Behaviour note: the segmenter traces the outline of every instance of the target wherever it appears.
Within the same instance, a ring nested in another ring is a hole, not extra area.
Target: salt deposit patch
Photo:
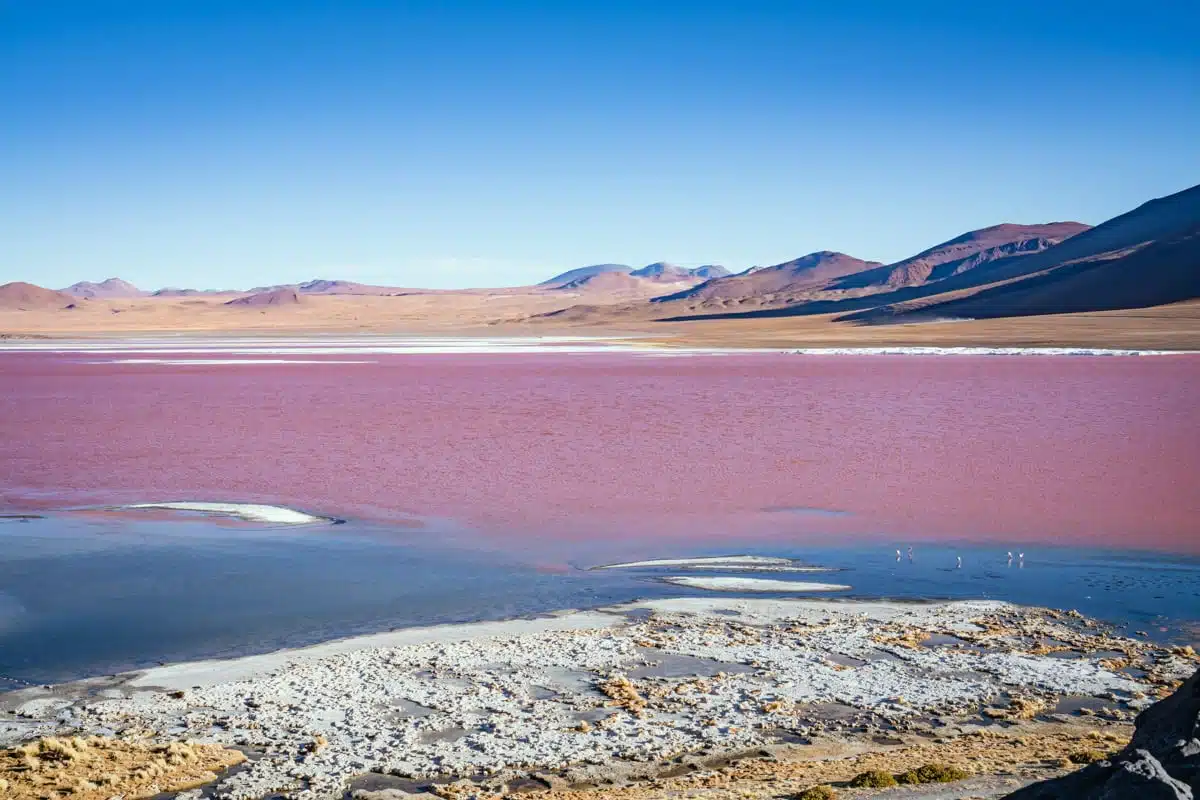
[[[312,515],[286,507],[259,504],[245,504],[183,501],[133,504],[120,507],[126,509],[154,509],[193,512],[234,517],[247,521],[274,524],[299,525],[330,521],[328,518]]]
[[[528,770],[567,770],[564,779],[618,759],[643,763],[703,749],[728,752],[768,744],[782,726],[809,735],[804,714],[833,702],[901,723],[928,715],[968,718],[1013,690],[1074,693],[1151,692],[1150,684],[1110,672],[1096,655],[1071,662],[1026,653],[1029,630],[1058,640],[1076,636],[1061,615],[988,602],[908,604],[723,597],[670,599],[538,619],[399,632],[274,655],[160,668],[121,684],[128,696],[95,696],[84,683],[77,698],[70,687],[31,688],[15,699],[29,719],[22,737],[57,730],[66,711],[77,730],[158,730],[175,736],[257,749],[263,756],[220,782],[214,795],[225,800],[249,800],[281,792],[311,800],[339,799],[352,779],[370,770],[402,778],[489,774],[499,782]],[[972,630],[989,638],[987,652],[904,647],[901,634]],[[1100,633],[1086,637],[1086,651],[1119,642],[1159,662],[1149,645]],[[882,648],[898,652],[902,659],[870,660]],[[634,622],[626,614],[641,607],[654,613]]]
[[[713,577],[673,576],[664,578],[665,582],[680,586],[717,591],[742,592],[799,592],[844,591],[852,589],[849,585],[832,584],[813,582],[734,577]]]

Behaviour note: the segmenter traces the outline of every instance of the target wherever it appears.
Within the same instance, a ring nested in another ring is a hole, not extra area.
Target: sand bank
[[[904,604],[720,597],[653,601],[541,619],[414,630],[233,661],[177,665],[112,680],[6,694],[0,704],[18,714],[0,726],[0,739],[10,742],[49,734],[146,732],[163,739],[183,738],[255,749],[264,755],[218,784],[217,798],[257,798],[278,790],[300,798],[338,798],[353,779],[369,773],[393,781],[476,775],[493,788],[536,772],[554,773],[561,781],[591,780],[625,771],[654,771],[663,758],[767,746],[782,736],[820,738],[851,728],[895,732],[931,730],[952,720],[983,720],[981,708],[996,718],[1052,709],[1064,695],[1084,695],[1110,707],[1114,720],[1150,703],[1163,686],[1195,668],[1189,656],[1171,654],[1145,642],[1122,639],[1079,617],[991,602]],[[1144,678],[1118,671],[1123,665],[1145,669]],[[1046,640],[1073,652],[1050,655]]]

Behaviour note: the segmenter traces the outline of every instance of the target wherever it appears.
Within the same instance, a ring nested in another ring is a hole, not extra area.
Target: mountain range
[[[325,296],[422,297],[504,296],[536,298],[536,311],[508,321],[613,322],[623,320],[688,320],[773,316],[832,315],[833,319],[860,324],[1010,317],[1159,306],[1200,297],[1200,185],[1157,199],[1094,227],[1078,222],[995,225],[964,233],[899,261],[884,264],[833,251],[817,251],[782,263],[732,274],[722,266],[684,267],[661,261],[638,268],[620,264],[599,264],[567,270],[535,286],[488,290],[418,290],[320,278],[295,284],[258,287],[242,293],[169,288],[149,293],[115,276],[97,283],[82,281],[58,292],[22,282],[0,285],[0,310],[77,309],[95,302],[150,302],[189,298],[194,303],[269,308],[294,305],[308,298]]]

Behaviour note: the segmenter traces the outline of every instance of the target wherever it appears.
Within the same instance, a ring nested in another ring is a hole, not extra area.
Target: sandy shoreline
[[[538,336],[637,336],[669,346],[756,348],[952,346],[981,347],[1058,347],[1181,350],[1200,350],[1200,303],[1192,301],[1148,308],[944,322],[862,325],[837,320],[833,314],[733,319],[712,317],[691,321],[658,320],[643,314],[603,313],[595,320],[543,315],[582,302],[553,292],[513,293],[494,296],[467,293],[421,294],[399,297],[347,296],[309,296],[303,305],[254,310],[224,306],[220,299],[199,302],[194,298],[136,298],[124,300],[91,300],[74,309],[0,310],[0,336],[13,343],[20,337],[104,337],[175,334],[238,336],[320,335],[324,334],[505,337]]]
[[[1034,710],[1053,721],[1065,697],[1119,725],[1194,667],[1193,658],[1138,641],[1113,637],[1102,626],[1074,615],[983,601],[926,604],[724,597],[659,600],[540,618],[413,629],[239,659],[171,665],[139,673],[0,695],[0,743],[71,733],[185,739],[234,746],[256,753],[253,763],[219,782],[216,797],[251,799],[277,791],[304,798],[335,798],[370,774],[375,786],[479,776],[479,786],[497,790],[535,774],[561,786],[654,773],[663,761],[692,754],[720,754],[802,740],[825,743],[864,733],[904,737],[966,725],[972,730]]]

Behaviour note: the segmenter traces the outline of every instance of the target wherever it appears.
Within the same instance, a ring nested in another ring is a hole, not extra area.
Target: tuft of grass
[[[944,783],[954,782],[968,778],[971,774],[962,769],[951,765],[931,763],[895,776],[897,783],[909,785],[917,784]]]
[[[1107,760],[1107,755],[1100,751],[1092,749],[1087,749],[1070,753],[1067,758],[1072,763],[1078,765],[1085,765],[1102,761]]]
[[[794,800],[836,800],[836,793],[834,789],[827,785],[817,785],[806,789],[794,796]]]
[[[889,788],[897,785],[897,781],[891,773],[881,770],[870,770],[857,775],[849,781],[848,786],[852,788]]]
[[[37,741],[37,758],[44,762],[68,763],[78,758],[79,754],[70,740],[47,737]]]

